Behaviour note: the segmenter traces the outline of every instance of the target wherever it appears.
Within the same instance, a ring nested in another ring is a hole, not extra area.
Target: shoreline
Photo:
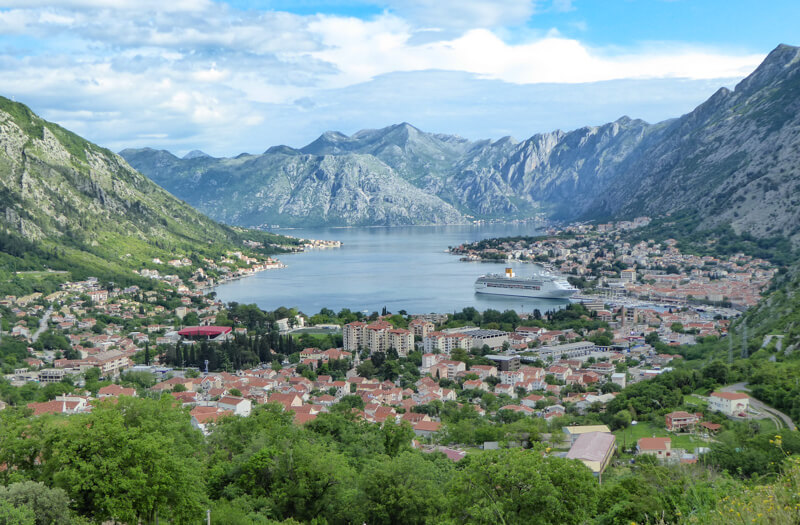
[[[344,230],[353,229],[381,229],[404,228],[427,228],[444,227],[467,226],[511,225],[519,225],[538,222],[534,220],[521,220],[517,221],[502,221],[453,223],[431,224],[407,224],[385,225],[360,225],[338,226],[327,226],[323,225],[315,226],[283,227],[270,228],[263,231],[274,232],[280,230],[310,230],[333,229],[340,229]],[[544,222],[539,225],[544,228],[548,223]]]

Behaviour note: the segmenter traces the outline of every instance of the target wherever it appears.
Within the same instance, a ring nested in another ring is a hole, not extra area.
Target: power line
[[[748,356],[747,339],[748,341],[747,326],[746,322],[745,320],[743,326],[742,349],[742,353],[741,357],[745,360]]]

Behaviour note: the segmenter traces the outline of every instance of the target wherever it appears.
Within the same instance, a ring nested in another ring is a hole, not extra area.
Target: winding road
[[[780,429],[783,425],[791,430],[797,430],[795,425],[789,416],[782,412],[765,404],[754,397],[750,396],[750,406],[755,409],[761,412],[774,421]],[[727,392],[735,392],[747,390],[747,382],[740,382],[721,388],[720,391]],[[782,420],[779,423],[778,419]]]
[[[48,309],[40,320],[38,329],[36,331],[32,336],[32,342],[36,342],[39,336],[47,329],[48,325],[49,319],[53,311],[52,305]]]

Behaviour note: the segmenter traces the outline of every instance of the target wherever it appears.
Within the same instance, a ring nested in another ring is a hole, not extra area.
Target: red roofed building
[[[307,412],[299,412],[294,414],[294,423],[298,425],[303,425],[307,423],[316,419],[318,415],[317,413]]]
[[[191,417],[191,424],[207,435],[210,433],[210,426],[216,423],[220,417],[232,415],[234,414],[229,411],[219,410],[217,407],[209,406],[198,407],[192,409],[190,413]]]
[[[684,411],[677,411],[665,415],[666,429],[670,431],[680,431],[687,430],[692,431],[697,423],[700,421],[700,415],[696,414],[691,414]]]
[[[422,421],[431,421],[429,415],[422,413],[409,412],[405,412],[401,417],[402,420],[409,422],[412,426]]]
[[[197,402],[197,392],[186,391],[184,392],[171,392],[170,395],[182,404],[192,404]]]
[[[544,396],[534,394],[530,394],[530,395],[522,399],[521,403],[525,406],[532,408],[536,408],[536,403],[540,401],[545,399]]]
[[[707,422],[704,422],[700,423],[701,428],[702,427],[713,433],[718,432],[722,427],[722,425],[715,423]]]
[[[218,406],[220,409],[232,411],[235,415],[242,416],[249,416],[251,411],[252,403],[249,399],[233,396],[224,396],[218,400]]]
[[[718,411],[730,416],[740,416],[745,415],[749,407],[749,396],[743,393],[727,392],[712,392],[709,397],[709,403],[708,408],[712,411]]]
[[[225,326],[193,326],[184,328],[177,333],[186,340],[205,340],[217,342],[221,342],[226,340],[231,336],[232,328]]]
[[[435,327],[434,323],[426,320],[417,318],[413,320],[409,323],[409,329],[413,331],[415,336],[418,336],[424,339],[428,334],[430,332],[434,331]]]
[[[100,388],[98,392],[98,398],[102,399],[106,397],[116,397],[124,395],[126,396],[135,397],[136,395],[136,390],[133,388],[126,388],[115,384],[113,384]]]
[[[59,399],[46,402],[36,403],[30,403],[26,406],[33,410],[33,415],[38,416],[44,414],[72,414],[89,411],[89,407],[85,399],[81,398]]]
[[[414,425],[414,431],[417,436],[424,437],[430,437],[441,429],[442,424],[440,422],[432,421],[420,421]]]
[[[638,440],[637,447],[638,454],[647,454],[655,456],[661,460],[666,460],[672,457],[671,438],[665,437],[662,438],[656,437],[650,438],[642,438]]]
[[[283,406],[285,410],[293,410],[298,407],[302,406],[303,402],[301,397],[296,394],[291,394],[273,393],[269,396],[268,401],[270,403],[277,403]]]

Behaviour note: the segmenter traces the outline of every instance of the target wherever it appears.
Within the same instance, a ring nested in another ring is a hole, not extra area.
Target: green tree
[[[446,510],[447,503],[443,489],[446,485],[453,469],[449,464],[449,460],[437,461],[423,457],[419,452],[405,452],[394,458],[373,462],[361,478],[365,498],[366,523],[378,525],[391,525],[399,523],[413,525],[437,522]]]
[[[8,502],[0,500],[0,525],[36,525],[34,513],[31,509],[25,506],[16,507]]]
[[[614,428],[624,428],[628,427],[631,423],[633,418],[629,410],[619,410],[614,416],[613,420],[613,424]]]
[[[61,424],[53,426],[47,438],[42,457],[44,479],[68,492],[79,512],[97,521],[116,520],[126,522],[152,523],[159,519],[169,519],[176,523],[194,523],[204,507],[204,485],[200,462],[196,456],[202,435],[189,425],[188,414],[176,406],[170,396],[157,400],[122,397],[116,403],[102,402],[90,413],[72,416]]]
[[[343,396],[333,407],[337,410],[342,411],[349,411],[354,408],[359,410],[363,410],[365,405],[363,400],[360,396],[353,394]]]
[[[68,525],[73,521],[69,507],[69,498],[64,490],[57,488],[48,488],[45,484],[32,481],[13,483],[6,487],[0,486],[0,502],[7,502],[16,507],[27,507],[33,511],[36,525]]]
[[[387,454],[391,456],[396,456],[401,452],[406,451],[411,449],[411,443],[415,435],[411,425],[406,421],[401,421],[396,425],[393,419],[387,419],[382,426],[382,431],[384,438],[384,449]]]
[[[356,474],[343,455],[326,445],[300,440],[278,446],[262,447],[243,464],[238,484],[249,494],[269,499],[270,505],[279,518],[293,518],[303,521],[324,518],[329,522],[342,523],[358,517]]]
[[[457,522],[479,524],[510,524],[514,523],[551,524],[582,524],[593,516],[597,505],[597,483],[590,471],[581,462],[551,457],[543,457],[539,451],[514,449],[485,452],[479,455],[468,456],[462,469],[454,478],[449,488],[450,515]]]
[[[371,359],[363,362],[357,367],[357,371],[358,375],[362,377],[371,378],[377,373],[377,370]]]

